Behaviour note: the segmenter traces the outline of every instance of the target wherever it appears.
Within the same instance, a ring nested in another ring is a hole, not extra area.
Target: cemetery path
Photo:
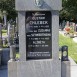
[[[71,77],[77,77],[77,65],[73,60],[72,58],[69,58],[71,63]],[[4,67],[0,67],[0,77],[8,77],[8,71],[7,66],[2,66]]]
[[[71,63],[71,77],[77,77],[77,65],[73,60],[72,58],[69,58]],[[3,66],[1,67],[0,65],[0,77],[8,77],[8,71],[7,66]],[[5,47],[4,51],[8,51],[10,49],[6,48]]]
[[[0,67],[0,77],[8,77],[8,73],[7,66],[4,66]]]
[[[77,65],[72,65],[71,68],[71,77],[77,77]]]
[[[71,73],[71,77],[77,77],[77,65],[71,57],[69,57],[71,68],[70,67]]]
[[[7,64],[8,59],[9,61],[8,55],[9,57],[9,53],[7,53],[11,50],[8,48],[4,48],[1,50],[3,50],[2,55],[1,59],[2,57],[2,63],[5,65],[0,66],[0,77],[8,77],[8,72],[7,65],[4,64]]]

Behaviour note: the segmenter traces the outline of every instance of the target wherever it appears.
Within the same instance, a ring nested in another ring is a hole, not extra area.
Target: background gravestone
[[[7,31],[8,37],[8,46],[12,45],[13,44],[13,40],[15,31],[15,26],[9,23],[8,24],[8,33]]]
[[[8,46],[10,46],[10,39],[11,35],[10,30],[11,25],[12,24],[8,23],[8,33],[7,31],[8,37]]]
[[[39,0],[16,0],[16,9],[18,12],[18,19],[19,35],[19,47],[20,57],[20,61],[9,61],[8,66],[8,77],[54,77],[58,76],[56,77],[61,77],[61,60],[59,60],[59,54],[58,50],[59,52],[58,42],[59,20],[59,9],[60,11],[62,7],[61,6],[61,0],[40,0],[40,2],[38,3]],[[44,2],[41,2],[42,1]]]
[[[2,24],[0,22],[0,47],[2,47]]]

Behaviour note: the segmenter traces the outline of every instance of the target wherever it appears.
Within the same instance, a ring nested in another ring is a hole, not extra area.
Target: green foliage
[[[69,33],[74,33],[75,31],[74,32],[74,27],[72,26],[71,25]]]
[[[4,30],[3,28],[2,32],[2,36],[7,36],[7,30]]]
[[[2,11],[0,9],[0,23],[2,23],[3,15]]]
[[[67,19],[71,21],[74,20],[74,21],[77,20],[77,0],[62,0],[62,6],[63,8],[60,12],[60,18],[62,19],[66,19],[67,21]]]
[[[0,0],[0,8],[2,12],[5,11],[7,12],[7,16],[8,20],[13,19],[14,20],[17,14],[16,15],[15,6],[15,0]]]
[[[3,48],[7,48],[8,47],[7,43],[6,45],[3,45]]]
[[[63,19],[72,21],[73,20],[77,20],[77,0],[62,0],[62,6],[63,8],[60,12],[60,17],[63,21]],[[15,18],[17,15],[15,9],[15,0],[0,0],[0,8],[3,13],[4,9],[7,13],[7,17],[9,21],[11,19],[15,20]],[[2,18],[0,15],[0,22]]]
[[[67,45],[68,47],[68,52],[69,56],[70,56],[75,60],[73,61],[77,62],[77,43],[76,43],[71,39],[73,38],[62,36],[60,33],[59,38],[59,46]]]
[[[7,33],[7,30],[2,29],[2,33]]]
[[[20,58],[20,54],[18,53],[16,53],[16,58]]]

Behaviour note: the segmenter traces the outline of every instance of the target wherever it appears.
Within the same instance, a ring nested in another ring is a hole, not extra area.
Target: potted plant
[[[66,36],[68,33],[69,35],[70,29],[70,28],[71,27],[67,26],[64,28]]]

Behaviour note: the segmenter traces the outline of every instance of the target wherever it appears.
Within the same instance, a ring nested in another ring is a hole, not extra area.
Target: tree
[[[63,19],[67,19],[71,21],[72,20],[77,21],[77,0],[62,0],[62,4],[63,8],[60,12],[60,18]]]
[[[68,20],[77,20],[77,0],[62,0],[62,6],[63,8],[60,12],[60,17],[63,21],[63,19]],[[0,6],[1,12],[5,11],[4,10],[7,12],[7,18],[8,20],[12,19],[15,20],[15,18],[17,15],[15,9],[15,0],[0,0]],[[0,14],[0,18],[3,18],[1,16]],[[1,14],[2,14],[2,13],[1,13]]]
[[[3,13],[4,9],[7,13],[7,18],[8,20],[12,19],[15,20],[17,13],[16,15],[15,6],[15,0],[0,0],[0,8]]]
[[[2,11],[0,9],[0,23],[2,23],[3,15]]]

